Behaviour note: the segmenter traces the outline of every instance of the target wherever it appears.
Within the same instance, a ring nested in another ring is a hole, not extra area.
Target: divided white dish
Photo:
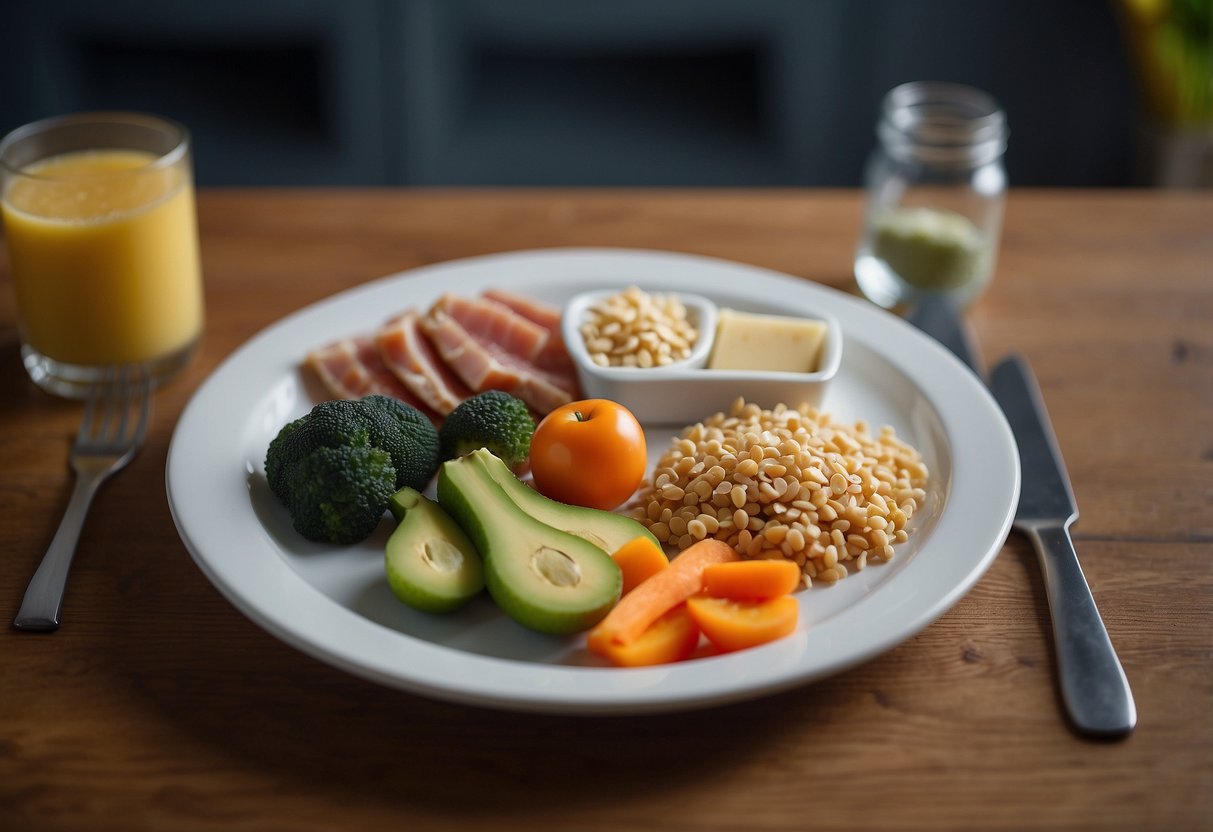
[[[645,425],[681,425],[696,422],[711,413],[727,409],[738,396],[767,408],[779,404],[821,406],[831,379],[837,374],[842,359],[843,339],[838,321],[826,311],[814,311],[803,316],[826,323],[827,333],[817,371],[806,373],[745,370],[706,370],[720,309],[713,301],[701,295],[645,284],[641,288],[649,293],[676,293],[688,310],[689,316],[700,333],[690,358],[661,367],[644,368],[596,366],[590,358],[580,328],[587,310],[596,302],[621,290],[614,288],[579,293],[565,304],[561,332],[577,370],[584,397],[609,399],[624,405]]]

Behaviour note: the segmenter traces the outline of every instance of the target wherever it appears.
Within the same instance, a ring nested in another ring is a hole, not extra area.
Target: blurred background
[[[859,186],[883,93],[906,80],[941,80],[972,84],[993,93],[1006,110],[1012,132],[1006,162],[1012,186],[1207,186],[1213,183],[1213,0],[550,0],[218,0],[175,4],[119,0],[50,0],[9,5],[0,35],[0,133],[47,115],[90,109],[137,109],[175,117],[195,133],[197,180],[204,185]]]

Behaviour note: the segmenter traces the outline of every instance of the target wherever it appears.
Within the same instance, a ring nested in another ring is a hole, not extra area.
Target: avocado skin
[[[518,506],[542,523],[585,539],[610,555],[637,537],[647,537],[661,549],[661,545],[648,529],[635,520],[613,512],[561,503],[545,496],[518,479],[501,460],[489,453],[478,450],[469,456],[488,473]]]
[[[385,570],[390,588],[395,596],[406,605],[425,612],[446,613],[463,607],[484,588],[482,560],[471,541],[451,517],[436,503],[427,499],[414,489],[406,487],[393,494],[388,506],[399,524],[387,541],[385,549]],[[457,550],[463,556],[457,571],[443,575],[425,563],[422,552],[427,541],[434,541]]]
[[[618,567],[606,552],[583,539],[540,522],[517,506],[486,470],[475,462],[476,455],[489,453],[484,451],[445,462],[440,468],[437,489],[439,502],[467,534],[484,558],[485,586],[497,605],[520,625],[550,635],[565,635],[589,629],[606,615],[620,597],[623,579]],[[577,563],[582,579],[577,588],[552,590],[531,568],[532,554],[541,547],[558,550]]]

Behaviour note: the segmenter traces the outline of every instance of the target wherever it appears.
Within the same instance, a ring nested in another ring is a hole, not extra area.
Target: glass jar
[[[976,89],[956,84],[916,82],[895,87],[884,99],[878,129],[879,144],[868,163],[865,179],[867,199],[864,227],[854,265],[857,284],[865,297],[886,308],[915,303],[929,296],[942,297],[962,308],[979,295],[990,279],[995,264],[1006,190],[1006,177],[1002,162],[1007,140],[1006,116],[991,96]]]

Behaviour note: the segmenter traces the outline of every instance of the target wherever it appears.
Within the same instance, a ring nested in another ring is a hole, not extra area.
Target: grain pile
[[[861,570],[869,563],[892,559],[895,545],[909,538],[908,521],[924,501],[928,472],[918,452],[885,427],[874,437],[863,422],[850,426],[834,422],[831,417],[806,406],[766,410],[738,399],[727,413],[719,413],[684,430],[658,462],[651,479],[641,489],[638,517],[660,541],[683,549],[708,536],[724,541],[748,558],[784,558],[800,564],[805,586],[816,580],[831,583],[845,577],[850,567]]]
[[[688,310],[676,294],[650,294],[632,285],[623,291],[601,299],[586,311],[585,322],[579,327],[591,360],[600,367],[631,367],[646,368],[659,367],[688,358],[700,334],[688,318]]]

